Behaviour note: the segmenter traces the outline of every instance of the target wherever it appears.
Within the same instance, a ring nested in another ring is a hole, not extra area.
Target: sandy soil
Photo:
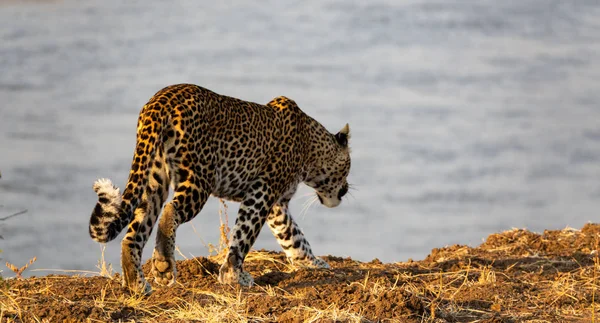
[[[168,288],[158,288],[149,296],[133,295],[121,287],[119,275],[84,277],[60,275],[4,280],[0,289],[0,322],[188,322],[204,321],[301,322],[579,322],[599,321],[598,289],[600,224],[588,224],[580,230],[568,229],[537,234],[524,230],[514,230],[491,235],[477,248],[458,245],[435,249],[422,261],[383,264],[376,259],[367,263],[331,256],[325,258],[332,266],[332,270],[292,268],[281,253],[262,251],[252,252],[247,259],[246,268],[256,278],[256,286],[249,288],[219,285],[216,280],[218,258],[197,258],[178,262],[178,284]],[[144,267],[145,274],[150,275],[148,263]]]

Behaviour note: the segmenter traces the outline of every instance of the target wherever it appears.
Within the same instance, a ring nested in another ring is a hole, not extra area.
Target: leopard
[[[114,239],[127,227],[121,246],[122,285],[132,291],[150,294],[153,287],[145,278],[141,268],[142,251],[158,221],[155,246],[151,259],[151,274],[157,286],[172,286],[176,279],[176,264],[174,255],[176,231],[180,225],[191,220],[201,211],[209,196],[240,203],[238,214],[230,233],[229,246],[217,278],[221,284],[252,286],[254,280],[242,265],[266,221],[291,265],[320,268],[331,268],[323,258],[315,256],[303,232],[291,215],[289,204],[299,185],[303,183],[314,190],[320,203],[326,207],[338,207],[349,189],[348,178],[351,164],[349,144],[350,132],[348,122],[336,133],[331,133],[320,123],[302,111],[295,101],[284,96],[276,97],[266,104],[255,103],[219,94],[195,84],[174,84],[161,89],[142,107],[138,118],[134,154],[127,182],[123,192],[108,178],[99,178],[92,186],[98,198],[89,220],[89,233],[92,239],[100,243],[106,243]],[[173,191],[172,199],[166,203],[171,186]]]

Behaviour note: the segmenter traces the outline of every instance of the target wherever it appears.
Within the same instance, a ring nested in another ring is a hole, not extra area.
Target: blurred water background
[[[96,197],[90,186],[97,177],[110,177],[123,188],[130,167],[138,110],[158,89],[173,83],[193,82],[216,92],[264,104],[278,94],[294,98],[301,108],[333,132],[350,122],[353,163],[350,180],[358,189],[338,209],[314,206],[304,215],[299,214],[310,190],[304,186],[292,203],[292,211],[303,228],[316,253],[390,262],[424,258],[432,248],[457,243],[477,246],[488,234],[517,227],[538,231],[581,226],[590,220],[598,223],[600,199],[600,3],[595,0],[558,1],[546,0],[497,1],[493,0],[313,1],[214,2],[202,1],[124,1],[110,0],[25,2],[13,0],[0,3],[0,218],[27,208],[28,213],[0,222],[0,257],[19,266],[37,255],[36,268],[94,270],[101,248],[89,238],[87,226]],[[184,255],[207,255],[206,243],[218,243],[218,201],[212,198],[199,216],[178,230],[178,244]],[[267,228],[254,247],[280,250]],[[106,258],[118,268],[120,241],[108,244]],[[146,260],[151,255],[153,238],[143,253]],[[230,218],[236,214],[237,204],[228,203]]]

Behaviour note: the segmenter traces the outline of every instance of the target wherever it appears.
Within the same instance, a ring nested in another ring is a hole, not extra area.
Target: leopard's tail
[[[122,197],[119,188],[114,185],[110,179],[101,178],[94,183],[93,188],[98,196],[98,200],[90,218],[89,233],[93,240],[104,243],[113,239],[119,234],[122,229],[118,230],[115,228],[122,214],[121,209]]]
[[[124,228],[132,222],[135,210],[142,198],[148,185],[151,167],[156,153],[156,147],[161,146],[162,131],[166,117],[159,111],[154,110],[152,105],[148,104],[141,111],[142,115],[138,121],[138,127],[136,147],[126,189],[122,195],[117,187],[108,179],[98,179],[92,187],[98,196],[98,201],[91,215],[89,226],[89,234],[93,240],[103,243],[113,240]]]

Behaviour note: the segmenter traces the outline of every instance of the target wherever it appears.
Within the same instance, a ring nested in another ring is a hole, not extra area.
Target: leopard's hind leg
[[[174,199],[165,205],[158,227],[155,248],[152,259],[152,272],[155,282],[164,286],[170,286],[175,282],[176,276],[176,269],[174,256],[176,231],[179,225],[189,221],[199,213],[206,202],[210,194],[210,185],[212,172],[207,165],[194,165],[193,161],[198,160],[196,156],[192,156],[191,153],[186,153],[180,157],[176,155],[169,161],[170,171],[173,176],[175,187]]]
[[[152,166],[149,178],[149,183],[140,203],[136,209],[134,215],[134,219],[129,225],[128,230],[122,242],[121,266],[123,273],[123,285],[134,291],[148,294],[152,289],[145,279],[141,269],[141,263],[142,253],[144,246],[148,240],[161,209],[164,202],[168,196],[169,184],[169,178],[162,152],[160,150]]]

